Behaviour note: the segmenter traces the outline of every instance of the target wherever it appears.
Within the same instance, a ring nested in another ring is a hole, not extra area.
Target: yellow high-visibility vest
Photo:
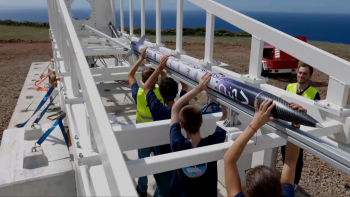
[[[306,89],[301,96],[308,98],[312,100],[314,100],[316,95],[318,92],[318,90],[311,86],[308,86],[310,87]],[[292,83],[287,86],[286,91],[296,94],[297,94],[297,83]]]
[[[137,94],[137,104],[136,121],[139,123],[152,122],[153,120],[149,107],[147,107],[147,105],[146,96],[143,88],[139,88]],[[164,104],[164,100],[160,94],[159,89],[157,86],[153,91],[158,99],[162,104]]]

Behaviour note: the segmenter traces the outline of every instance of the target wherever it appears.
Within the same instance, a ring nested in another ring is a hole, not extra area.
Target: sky
[[[214,0],[220,3],[235,10],[240,11],[248,11],[271,12],[305,13],[327,13],[350,14],[350,0]],[[47,0],[0,0],[0,9],[31,9],[46,8],[47,4]],[[177,0],[161,0],[162,10],[176,10],[176,4]],[[185,0],[184,1],[184,10],[199,10],[201,9]],[[74,0],[77,1],[74,3],[77,9],[87,9],[85,0]],[[146,0],[146,10],[155,10],[155,0]],[[140,10],[140,0],[133,0],[134,6],[134,10]],[[124,9],[128,9],[129,0],[124,0]],[[119,0],[115,0],[116,10],[120,9],[119,8]]]

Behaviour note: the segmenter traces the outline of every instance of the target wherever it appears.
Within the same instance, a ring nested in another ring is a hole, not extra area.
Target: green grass
[[[49,29],[45,28],[34,27],[20,26],[14,26],[0,25],[0,40],[18,39],[27,40],[38,40],[40,41],[49,40]]]
[[[350,56],[350,45],[343,44],[339,43],[331,43],[327,42],[313,41],[308,41],[308,43],[316,47],[326,51],[329,52],[338,54],[342,55],[346,55]]]

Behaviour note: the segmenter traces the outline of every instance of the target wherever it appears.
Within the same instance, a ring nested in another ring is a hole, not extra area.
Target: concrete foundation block
[[[23,168],[26,169],[32,169],[41,167],[48,166],[48,160],[42,148],[41,147],[37,147],[35,152],[35,150],[27,150],[24,151],[23,164]]]
[[[29,126],[25,128],[24,139],[25,140],[27,141],[38,140],[44,133],[40,125],[36,124],[33,127]]]

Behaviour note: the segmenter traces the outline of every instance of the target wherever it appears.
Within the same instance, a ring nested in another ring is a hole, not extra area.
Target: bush
[[[33,22],[26,21],[20,22],[9,20],[0,20],[0,25],[4,25],[17,26],[25,26],[36,27],[49,28],[49,23]]]

